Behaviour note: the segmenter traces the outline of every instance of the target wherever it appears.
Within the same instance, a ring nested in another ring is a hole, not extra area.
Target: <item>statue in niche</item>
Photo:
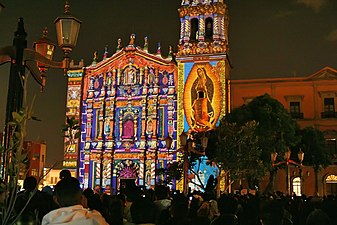
[[[153,130],[153,123],[152,119],[149,119],[147,122],[147,132],[148,134],[152,134]]]
[[[136,76],[136,72],[134,68],[130,67],[131,68],[126,68],[124,72],[124,84],[134,84],[135,82]]]
[[[212,106],[212,100],[213,94],[211,93],[213,88],[207,89],[207,83],[209,83],[210,88],[212,83],[207,75],[205,68],[201,67],[197,69],[197,77],[198,77],[195,81],[193,85],[194,89],[192,95],[194,98],[192,105],[192,113],[191,118],[193,127],[201,129],[206,129],[210,128],[212,123],[214,120],[214,110]]]
[[[155,77],[153,69],[149,69],[148,79],[148,83],[151,84],[154,82]]]
[[[123,133],[122,138],[130,139],[134,137],[134,123],[132,119],[129,119],[125,121],[123,125]]]

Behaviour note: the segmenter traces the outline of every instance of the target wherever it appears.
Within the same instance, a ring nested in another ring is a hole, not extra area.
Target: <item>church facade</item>
[[[155,54],[148,52],[148,45],[146,37],[142,47],[134,46],[135,36],[131,35],[128,46],[121,46],[119,39],[116,52],[109,56],[105,53],[103,59],[99,61],[96,55],[92,64],[81,69],[81,73],[76,69],[68,71],[69,81],[71,77],[77,76],[81,81],[80,92],[77,86],[79,82],[68,82],[67,112],[73,112],[73,106],[69,103],[75,95],[70,93],[76,88],[81,103],[76,105],[81,128],[81,136],[72,148],[65,140],[65,153],[64,168],[77,169],[77,175],[84,188],[88,187],[112,185],[114,190],[133,184],[149,187],[166,178],[156,174],[157,168],[165,168],[172,162],[181,158],[179,135],[184,132],[203,132],[213,129],[221,117],[229,111],[229,93],[230,84],[229,80],[228,39],[228,10],[226,4],[221,0],[185,1],[178,8],[181,27],[177,54],[170,51],[168,57],[161,57],[160,46]],[[173,141],[170,148],[166,147],[165,137],[171,137]],[[172,184],[173,188],[182,189],[182,182]],[[208,176],[203,176],[206,181]]]

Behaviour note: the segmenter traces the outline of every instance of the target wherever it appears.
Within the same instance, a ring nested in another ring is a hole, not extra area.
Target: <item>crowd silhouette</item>
[[[293,225],[337,225],[337,197],[332,195],[322,197],[314,196],[287,196],[280,192],[271,193],[267,195],[253,194],[240,195],[236,194],[222,194],[218,199],[209,189],[203,192],[195,191],[187,196],[175,191],[170,190],[167,186],[158,185],[151,189],[145,190],[135,185],[124,188],[115,195],[111,195],[109,191],[102,193],[89,188],[84,190],[81,189],[79,181],[66,172],[62,172],[61,179],[53,189],[45,187],[40,191],[36,191],[37,183],[35,177],[26,177],[24,184],[24,191],[19,192],[14,211],[19,212],[24,208],[23,212],[19,215],[20,219],[18,224],[66,225],[96,225],[100,224],[123,225],[153,224],[158,225]],[[27,205],[28,196],[33,196]]]

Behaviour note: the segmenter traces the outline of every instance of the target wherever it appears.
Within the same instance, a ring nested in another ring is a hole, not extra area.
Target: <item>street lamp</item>
[[[63,16],[57,18],[55,22],[60,47],[61,47],[64,53],[63,61],[59,62],[52,61],[52,58],[55,46],[46,37],[47,33],[46,29],[42,38],[34,44],[34,49],[27,48],[27,33],[25,32],[23,18],[19,18],[18,27],[14,37],[13,46],[7,46],[0,49],[0,65],[11,62],[9,81],[6,110],[5,132],[4,145],[5,149],[8,149],[9,145],[9,140],[10,128],[8,124],[12,119],[12,112],[17,112],[21,110],[23,103],[23,90],[25,79],[25,69],[27,68],[42,89],[45,85],[45,72],[49,67],[56,68],[63,68],[65,75],[69,66],[69,54],[76,45],[78,35],[81,22],[69,14],[69,5],[66,1],[65,8],[65,12]],[[2,165],[5,165],[5,154],[2,155]],[[1,171],[4,175],[4,166]]]
[[[70,8],[68,1],[67,1],[65,5],[65,9],[64,14],[56,19],[55,22],[58,42],[59,48],[60,46],[64,53],[64,60],[65,66],[64,64],[65,69],[70,67],[69,66],[69,54],[76,45],[80,28],[81,22],[81,21],[71,15],[69,10]],[[65,73],[66,75],[66,70]]]
[[[286,161],[280,161],[282,162],[275,163],[278,155],[275,151],[271,153],[271,158],[272,166],[275,167],[279,165],[284,164],[286,165],[286,191],[289,196],[291,193],[290,189],[291,191],[290,185],[291,187],[290,176],[290,171],[289,164],[292,164],[297,166],[302,167],[302,163],[304,158],[304,152],[300,149],[298,153],[298,158],[300,162],[301,163],[296,163],[296,162],[290,159],[291,154],[291,150],[288,148],[284,155],[284,160]],[[300,177],[302,183],[301,170],[300,168],[300,170]]]

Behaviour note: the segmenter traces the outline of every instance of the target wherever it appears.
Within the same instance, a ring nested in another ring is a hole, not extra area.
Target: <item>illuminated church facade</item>
[[[166,168],[170,162],[181,159],[179,135],[188,131],[203,132],[213,129],[221,117],[229,111],[230,88],[228,50],[228,9],[222,0],[184,0],[178,10],[181,24],[178,52],[173,54],[171,49],[167,58],[161,56],[160,46],[155,54],[149,53],[147,39],[145,38],[143,47],[135,46],[134,42],[135,36],[131,35],[128,46],[122,47],[119,39],[116,52],[109,57],[106,51],[102,60],[98,62],[96,55],[93,63],[87,67],[77,68],[68,71],[67,116],[74,116],[80,121],[81,129],[81,137],[70,146],[66,137],[64,164],[65,168],[77,170],[77,176],[84,187],[104,186],[112,185],[115,190],[130,183],[150,187],[166,177],[156,175],[156,168]],[[166,148],[165,138],[170,136],[173,141],[170,148]],[[175,183],[172,188],[181,189],[181,184]]]

